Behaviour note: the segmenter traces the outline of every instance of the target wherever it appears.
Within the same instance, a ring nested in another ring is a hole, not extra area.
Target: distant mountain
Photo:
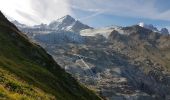
[[[67,15],[59,19],[57,19],[57,20],[50,23],[49,26],[51,28],[55,30],[70,30],[72,25],[74,24],[76,20],[70,16],[68,15]]]
[[[83,30],[79,33],[85,38],[85,42],[81,44],[74,43],[56,44],[46,44],[44,47],[63,67],[66,71],[70,73],[75,77],[81,82],[87,86],[95,88],[99,93],[101,95],[109,100],[156,100],[163,100],[169,96],[170,92],[170,86],[169,88],[170,80],[169,60],[170,58],[170,36],[161,34],[140,26],[138,25],[132,25],[134,26],[122,27],[113,26],[109,27],[96,29],[89,29]]]
[[[159,30],[151,24],[146,24],[142,22],[141,21],[138,25],[145,28],[149,29],[156,32]]]
[[[162,28],[160,32],[165,35],[169,35],[170,34],[167,28]]]
[[[39,25],[34,25],[33,28],[46,29],[48,29],[48,25],[47,24],[43,24],[43,23]]]
[[[63,32],[63,30],[67,31],[78,32],[84,29],[90,29],[93,27],[88,27],[90,26],[84,24],[79,21],[74,19],[74,18],[69,15],[67,15],[57,20],[52,22],[49,24],[49,28],[52,28],[50,29],[61,31],[62,30]]]
[[[39,26],[36,29],[35,27],[27,30],[27,35],[33,40],[43,46],[48,53],[52,55],[56,62],[60,64],[64,70],[68,72],[80,82],[88,87],[93,89],[100,95],[106,99],[111,100],[165,100],[169,97],[170,93],[170,60],[170,35],[163,35],[168,32],[166,29],[162,29],[162,32],[152,25],[147,25],[143,23],[139,25],[127,26],[128,27],[115,26],[93,29],[84,29],[79,32],[68,31],[67,25],[62,23],[65,18],[62,18],[53,25],[55,25],[64,27],[63,30],[61,28],[56,30],[56,27],[52,28],[46,28],[45,30]],[[65,21],[70,24],[76,20],[68,17],[69,21]],[[48,27],[48,25],[41,25],[43,26]],[[78,26],[74,27],[77,28]]]
[[[17,20],[13,20],[15,21],[10,21],[18,27],[22,28],[29,27],[27,25],[19,23]]]
[[[20,30],[17,29],[15,25],[8,21],[2,13],[0,11],[0,99],[3,100],[100,100],[100,98],[91,91],[85,87],[81,85],[69,74],[64,71],[53,59],[49,54],[48,55],[44,49],[43,49],[38,45],[28,40],[27,36],[23,34]],[[20,25],[18,26],[24,26],[22,25],[18,24]]]
[[[72,17],[69,15],[67,15],[63,17],[52,22],[48,25],[43,23],[39,25],[29,26],[27,26],[16,21],[11,22],[13,23],[23,32],[27,34],[27,36],[28,36],[33,39],[38,39],[39,41],[43,41],[49,43],[54,43],[52,44],[59,43],[77,43],[82,43],[84,42],[84,38],[79,34],[81,30],[88,29],[93,29],[93,28],[86,25],[77,20],[76,20]]]
[[[27,31],[28,29],[34,31],[42,30],[51,31],[59,31],[57,32],[62,31],[70,31],[75,33],[79,33],[81,30],[88,29],[93,29],[93,28],[87,25],[86,25],[70,16],[71,15],[67,15],[61,18],[56,20],[57,21],[52,21],[49,25],[45,24],[43,24],[43,23],[39,25],[29,26],[28,26],[24,24],[22,24],[15,20],[16,21],[12,21],[13,25],[14,24],[23,31]]]
[[[140,27],[146,28],[152,30],[152,31],[161,33],[165,35],[168,35],[169,33],[168,29],[167,28],[163,28],[159,31],[156,27],[151,24],[146,24],[142,22],[138,24]]]

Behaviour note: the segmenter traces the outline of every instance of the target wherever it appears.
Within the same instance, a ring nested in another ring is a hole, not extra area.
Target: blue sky
[[[82,22],[87,24],[91,26],[98,27],[108,26],[112,25],[125,26],[133,25],[138,23],[143,22],[147,24],[152,24],[157,27],[160,28],[165,27],[170,28],[169,25],[170,27],[170,21],[163,20],[146,18],[136,17],[131,17],[125,16],[113,15],[105,13],[97,15],[93,17],[86,19],[80,19],[84,16],[88,16],[90,14],[87,12],[77,11],[75,17],[81,20]]]
[[[104,0],[92,0],[92,1],[96,2],[98,1],[99,3],[92,5],[93,7],[91,8],[89,4],[84,4],[84,6],[79,9],[75,7],[72,8],[75,14],[75,17],[79,18],[82,22],[87,23],[87,24],[92,26],[99,27],[113,25],[127,26],[136,24],[140,22],[143,22],[148,24],[152,24],[158,27],[159,28],[166,27],[170,29],[170,0],[106,0],[104,3]],[[77,4],[77,6],[80,5],[82,4]],[[89,1],[90,1],[90,0],[86,0]],[[109,9],[108,11],[106,10]],[[101,1],[101,5],[100,3]],[[103,2],[103,6],[102,4]],[[96,8],[96,12],[95,10]]]
[[[165,27],[169,29],[170,29],[170,0],[0,0],[0,10],[5,13],[6,16],[10,19],[17,20],[22,23],[30,25],[38,24],[43,23],[48,23],[61,17],[68,14],[83,22],[84,23],[89,25],[93,27],[102,27],[112,25],[127,26],[136,24],[140,22],[143,22],[148,24],[152,24],[158,27],[158,28]]]

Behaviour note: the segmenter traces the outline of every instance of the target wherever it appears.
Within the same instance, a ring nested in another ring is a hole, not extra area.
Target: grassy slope
[[[1,75],[0,80],[0,98],[6,98],[11,99],[13,98],[18,100],[20,98],[30,99],[36,97],[38,95],[41,99],[41,96],[44,100],[48,99],[67,100],[100,100],[100,98],[93,93],[93,92],[82,86],[73,78],[68,74],[64,72],[46,52],[40,47],[28,41],[25,36],[16,29],[15,26],[8,21],[4,17],[0,12],[0,74],[3,74],[4,76]],[[1,81],[1,79],[5,79],[7,81]],[[36,93],[34,92],[37,91]]]
[[[37,99],[36,100],[40,99],[43,100],[41,99],[47,100],[51,100],[55,99],[55,97],[49,94],[45,93],[41,90],[31,85],[27,84],[27,82],[26,82],[14,75],[7,71],[2,69],[1,67],[0,69],[0,99],[15,100],[24,100],[26,99],[33,100]]]

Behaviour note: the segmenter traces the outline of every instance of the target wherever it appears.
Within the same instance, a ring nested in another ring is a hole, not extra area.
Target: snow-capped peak
[[[50,28],[57,30],[66,30],[68,26],[69,26],[76,21],[75,20],[75,19],[70,16],[71,15],[67,15],[61,18],[56,20],[57,21],[52,21],[49,25]]]
[[[67,15],[63,17],[58,19],[58,20],[55,21],[58,22],[62,22],[60,23],[67,21],[74,22],[76,20],[74,18],[69,15]]]
[[[67,31],[80,32],[80,30],[91,28],[92,27],[88,27],[90,26],[84,24],[79,21],[74,19],[74,18],[69,15],[67,15],[57,20],[52,22],[49,24],[49,28],[51,28],[51,29],[60,31],[63,30]]]

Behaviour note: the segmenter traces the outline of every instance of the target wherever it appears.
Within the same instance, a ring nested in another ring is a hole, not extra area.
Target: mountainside
[[[37,34],[33,37],[31,38],[35,38],[34,39],[45,43],[54,44],[59,43],[57,44],[70,43],[84,43],[84,38],[78,34],[71,32],[67,32],[65,31],[61,32],[63,31],[59,32],[53,32],[46,34]]]
[[[44,49],[34,43],[30,42],[24,34],[19,31],[16,27],[5,18],[1,12],[0,13],[0,99],[7,100],[100,100],[100,98],[94,94],[94,93],[78,83],[75,79],[71,77],[71,75],[67,73],[62,69],[60,67],[52,58],[51,56],[46,53]]]
[[[79,35],[75,35],[76,39],[69,37],[75,36],[72,34],[78,34],[73,32],[68,34],[64,31],[60,31],[60,35],[56,32],[49,32],[41,30],[32,32],[32,30],[27,30],[28,32],[26,33],[33,41],[38,43],[45,48],[62,67],[64,69],[68,72],[72,74],[78,80],[90,88],[94,89],[99,95],[103,97],[107,100],[164,100],[169,99],[170,91],[170,35],[162,33],[167,31],[164,28],[162,32],[144,27],[140,25],[135,25],[133,26],[124,27],[116,26],[112,26],[103,28],[93,29],[89,29],[81,30]],[[73,42],[73,40],[83,40],[83,42]],[[42,38],[34,38],[37,36]],[[154,28],[153,24],[151,28]]]

